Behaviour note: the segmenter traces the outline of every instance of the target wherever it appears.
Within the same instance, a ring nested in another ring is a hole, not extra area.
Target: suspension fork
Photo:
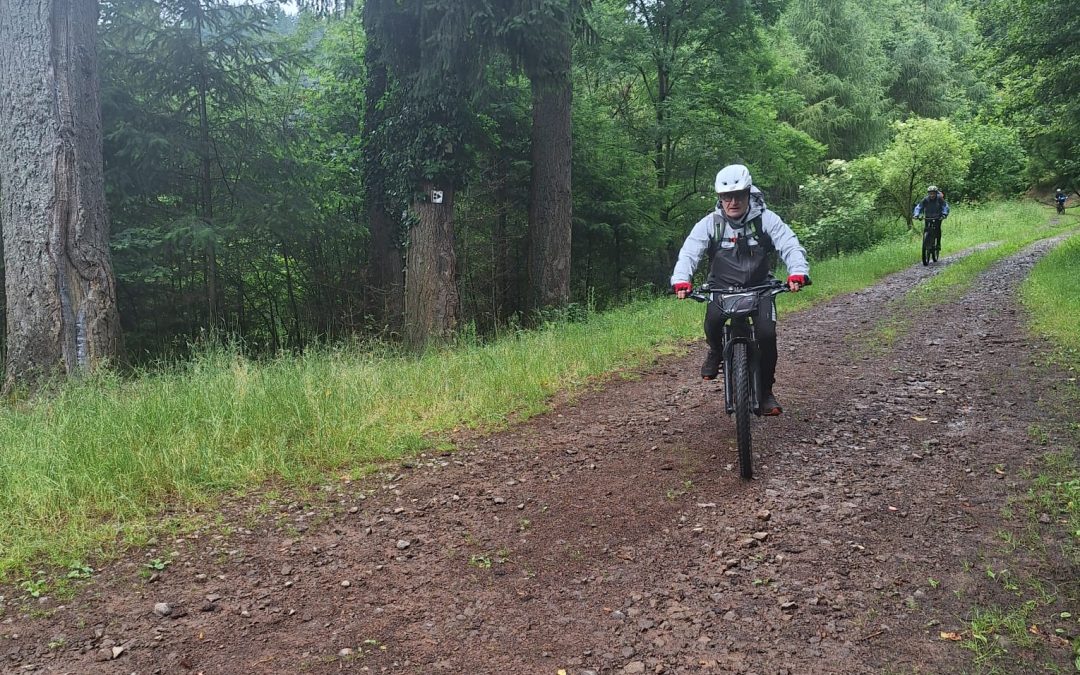
[[[745,317],[727,320],[723,326],[724,348],[723,354],[724,368],[724,384],[725,406],[726,413],[730,415],[735,412],[734,392],[735,388],[733,380],[734,370],[732,363],[733,346],[736,342],[747,344],[748,360],[748,365],[751,375],[750,409],[756,415],[760,415],[760,393],[761,389],[760,358],[758,345],[752,321]]]

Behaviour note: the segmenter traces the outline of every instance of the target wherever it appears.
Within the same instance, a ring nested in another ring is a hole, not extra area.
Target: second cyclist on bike
[[[1060,214],[1064,213],[1065,205],[1067,200],[1067,196],[1065,192],[1061,189],[1057,187],[1055,194],[1055,203],[1057,211]]]
[[[681,248],[671,279],[673,290],[681,300],[692,291],[691,279],[702,257],[709,257],[708,283],[712,288],[742,287],[760,284],[771,278],[777,252],[790,272],[787,281],[792,292],[809,283],[809,267],[804,249],[793,231],[777,214],[766,208],[762,192],[752,185],[751,175],[744,165],[725,166],[716,176],[715,189],[718,199],[714,211],[696,223]],[[770,297],[760,303],[754,323],[761,350],[762,415],[778,415],[783,411],[772,392],[777,358],[775,302]],[[713,303],[708,303],[704,326],[709,349],[700,373],[705,380],[717,377],[723,356],[722,334],[725,317]]]
[[[914,208],[913,219],[925,219],[924,234],[929,231],[933,234],[934,240],[931,244],[935,252],[940,250],[941,238],[941,223],[949,214],[949,206],[937,186],[931,184],[927,189],[927,196],[917,203]]]

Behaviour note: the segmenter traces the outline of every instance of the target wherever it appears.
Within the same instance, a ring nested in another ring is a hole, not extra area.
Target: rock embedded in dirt
[[[173,613],[173,608],[167,603],[163,602],[159,602],[154,605],[153,612],[156,615],[163,618],[168,616]]]

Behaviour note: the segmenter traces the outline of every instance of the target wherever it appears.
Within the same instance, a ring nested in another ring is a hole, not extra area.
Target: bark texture
[[[368,148],[364,161],[365,192],[369,227],[372,239],[369,282],[377,299],[374,308],[377,317],[391,333],[400,333],[404,318],[404,272],[398,231],[398,221],[391,216],[386,207],[385,171],[380,162],[380,153],[374,148]],[[387,116],[378,104],[385,95],[388,85],[387,67],[381,62],[382,54],[375,39],[369,37],[365,47],[365,62],[369,64],[363,138],[370,139]]]
[[[96,43],[97,0],[0,0],[0,203],[4,247],[7,331],[5,388],[34,384],[43,377],[84,372],[121,355],[121,336],[109,247],[109,230],[103,183],[102,147]]]
[[[425,199],[414,204],[415,219],[409,231],[409,243],[406,261],[405,304],[405,341],[412,348],[421,348],[429,343],[449,336],[456,327],[459,313],[459,295],[457,287],[453,215],[453,192],[448,189],[443,192],[443,201],[440,205],[429,200],[433,187],[427,184],[424,188]]]
[[[533,109],[532,132],[532,168],[529,215],[529,269],[530,303],[532,309],[566,306],[570,297],[570,280],[572,213],[571,173],[572,145],[571,122],[572,84],[570,76],[570,41],[566,40],[564,57],[565,69],[530,73]]]

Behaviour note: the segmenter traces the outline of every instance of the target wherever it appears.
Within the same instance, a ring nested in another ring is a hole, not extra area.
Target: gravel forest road
[[[738,479],[732,421],[723,413],[721,388],[696,377],[704,345],[603,382],[546,413],[497,433],[460,435],[455,453],[431,453],[392,465],[364,481],[342,481],[302,494],[279,488],[225,504],[214,524],[155,544],[97,571],[72,599],[31,599],[10,588],[0,626],[0,670],[13,673],[568,673],[943,673],[979,671],[958,641],[975,609],[1008,605],[1025,577],[1047,581],[1048,604],[1075,613],[1079,571],[1055,555],[1061,528],[1049,518],[1036,525],[1042,548],[1004,547],[1002,531],[1025,526],[1004,516],[1011,496],[1022,496],[1052,442],[1033,432],[1063,423],[1059,402],[1076,383],[1047,363],[1046,347],[1029,333],[1016,290],[1034,264],[1057,240],[1044,240],[996,264],[959,297],[930,306],[902,302],[906,293],[957,259],[909,268],[869,288],[781,318],[777,393],[786,412],[755,423],[756,479]],[[1008,644],[1008,673],[1071,667],[1071,649],[1046,626],[1047,635],[1030,645]]]

